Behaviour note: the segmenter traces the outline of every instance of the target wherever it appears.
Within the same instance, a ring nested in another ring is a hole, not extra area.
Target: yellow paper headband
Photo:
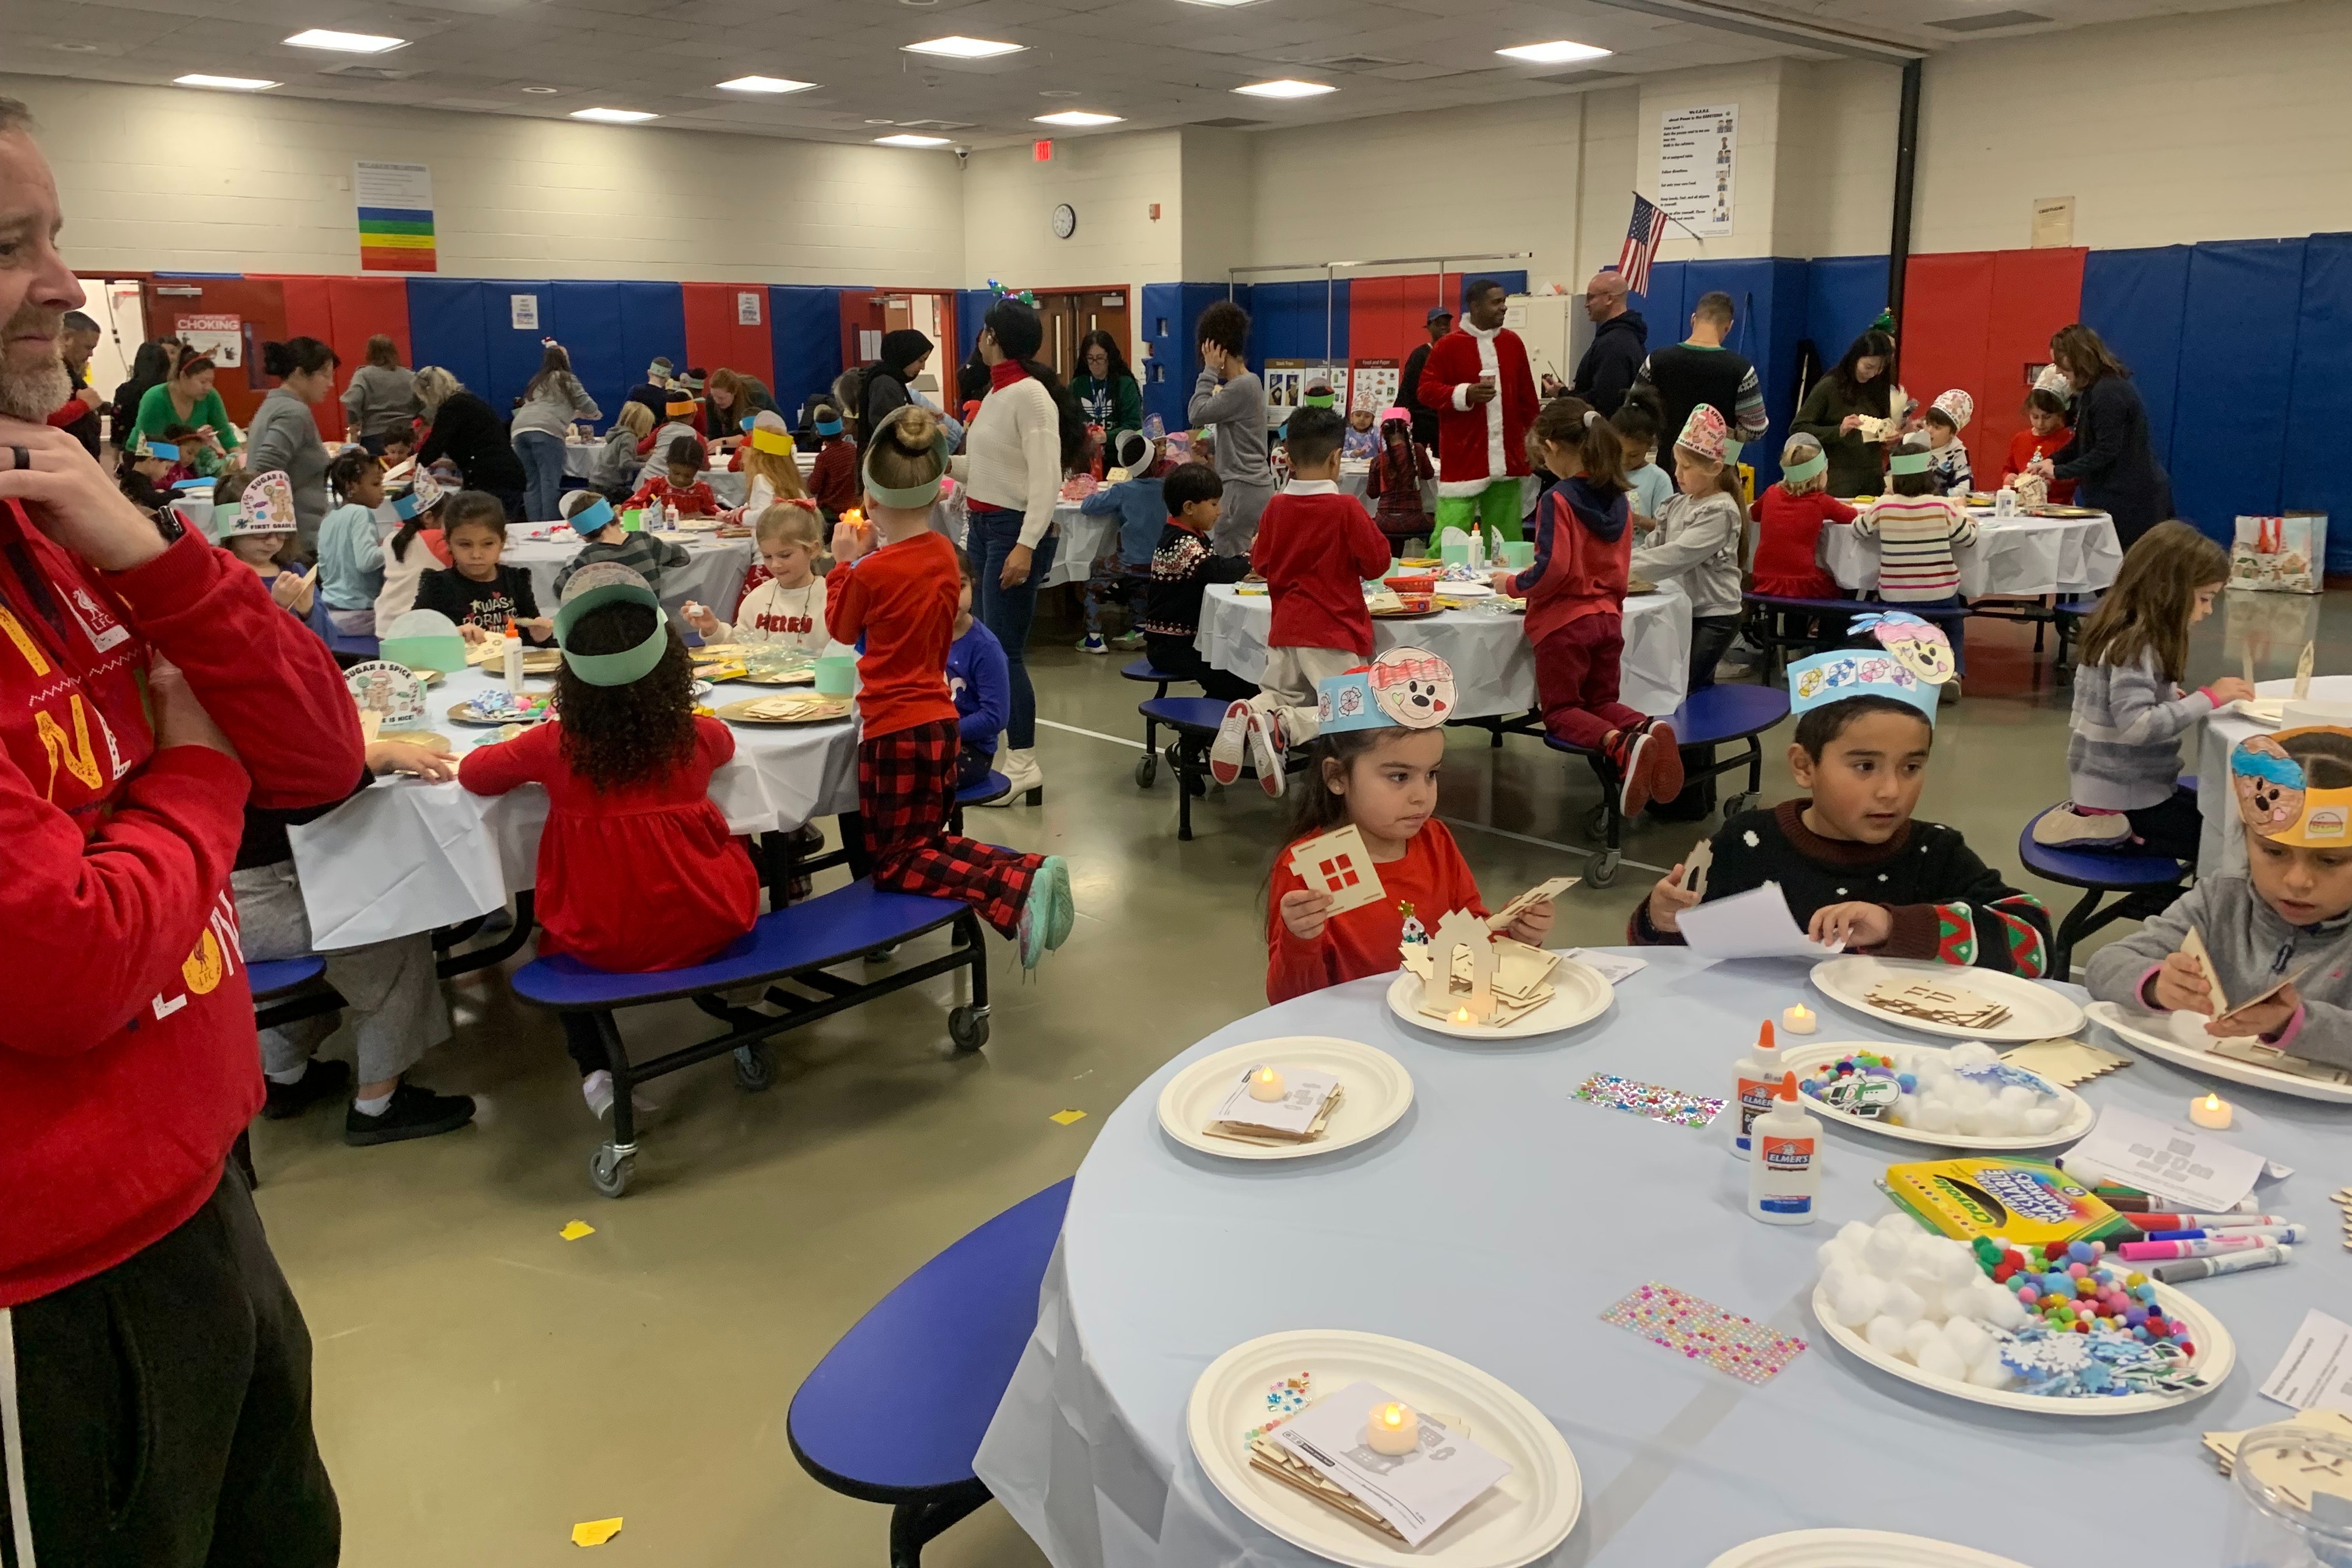
[[[780,456],[793,455],[796,449],[793,439],[789,433],[772,431],[762,427],[753,427],[749,434],[754,450]]]

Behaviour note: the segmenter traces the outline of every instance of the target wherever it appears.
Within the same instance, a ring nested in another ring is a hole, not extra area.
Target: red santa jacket
[[[40,1298],[114,1266],[183,1224],[212,1194],[229,1147],[263,1102],[251,999],[228,886],[247,803],[294,809],[340,799],[361,771],[362,749],[355,708],[323,643],[274,604],[257,574],[194,534],[126,574],[100,574],[58,548],[9,500],[0,502],[0,839],[8,845],[8,873],[0,885],[0,1309]],[[238,754],[184,745],[158,750],[147,717],[146,672],[152,651],[172,658]]]
[[[1536,386],[1522,340],[1507,327],[1485,333],[1465,323],[1431,348],[1416,393],[1423,405],[1436,411],[1439,424],[1439,491],[1442,496],[1477,495],[1495,479],[1524,477],[1531,471],[1526,451],[1527,434],[1539,407]],[[1467,389],[1486,374],[1496,375],[1499,395],[1480,406],[1467,402]]]

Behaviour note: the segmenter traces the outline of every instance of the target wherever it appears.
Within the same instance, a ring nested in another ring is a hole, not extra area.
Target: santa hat
[[[236,511],[219,535],[223,539],[250,535],[290,534],[296,531],[298,523],[289,476],[280,470],[271,470],[254,476],[247,484]]]
[[[1728,430],[1723,416],[1710,405],[1701,404],[1694,408],[1676,440],[1676,445],[1705,459],[1720,463],[1727,460]]]
[[[1964,430],[1972,419],[1974,407],[1972,396],[1966,391],[1955,388],[1944,392],[1932,402],[1931,410],[1944,415],[1952,424],[1956,431]]]

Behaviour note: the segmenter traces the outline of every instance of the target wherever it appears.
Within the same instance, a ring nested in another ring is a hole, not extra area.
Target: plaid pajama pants
[[[1044,858],[947,834],[946,825],[953,805],[959,739],[955,721],[941,720],[859,742],[857,756],[860,812],[875,885],[894,890],[959,899],[973,906],[984,921],[1004,936],[1016,936],[1023,907]]]

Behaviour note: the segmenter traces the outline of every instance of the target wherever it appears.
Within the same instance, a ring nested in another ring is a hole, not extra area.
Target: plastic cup
[[[2279,1425],[2250,1431],[2242,1438],[2231,1478],[2234,1500],[2227,1550],[2221,1561],[2233,1568],[2352,1568],[2352,1500],[2321,1495],[2312,1481],[2314,1465],[2330,1465],[2352,1474],[2352,1442],[2315,1429]]]
[[[1533,566],[1537,544],[1531,541],[1505,541],[1501,545],[1503,564],[1516,571],[1523,571]]]
[[[853,655],[825,655],[818,658],[814,662],[814,687],[816,693],[823,696],[844,697],[853,695],[856,687],[856,659]]]

